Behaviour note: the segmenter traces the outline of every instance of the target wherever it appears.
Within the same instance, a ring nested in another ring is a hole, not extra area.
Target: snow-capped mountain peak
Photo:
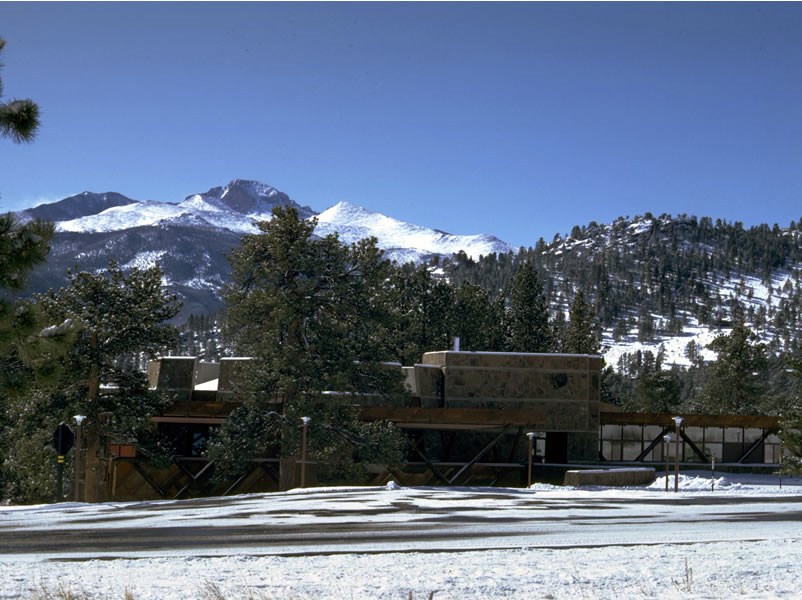
[[[295,206],[303,218],[315,214],[310,208],[298,205],[285,194],[270,186],[253,181],[234,180],[225,186],[215,187],[204,193],[191,195],[179,203],[131,200],[119,195],[108,201],[98,200],[102,196],[86,192],[68,200],[77,205],[86,205],[87,194],[94,200],[93,205],[100,209],[91,213],[91,209],[80,212],[61,210],[58,215],[78,214],[76,218],[55,219],[58,232],[92,233],[120,231],[137,227],[158,226],[163,227],[173,225],[229,230],[238,233],[256,233],[255,221],[270,220],[273,206]]]
[[[39,218],[55,222],[57,231],[48,262],[37,271],[33,291],[43,291],[63,280],[68,269],[76,267],[90,271],[102,271],[111,259],[128,266],[159,264],[164,272],[166,283],[184,298],[183,318],[192,313],[214,312],[221,307],[216,291],[228,280],[230,268],[226,257],[245,234],[258,233],[257,222],[270,219],[275,206],[292,206],[302,218],[314,217],[316,212],[295,202],[286,194],[270,186],[251,180],[235,179],[225,185],[187,196],[180,202],[139,201],[111,192],[100,194],[86,192],[18,213],[22,220]],[[462,250],[472,257],[511,250],[510,246],[492,236],[482,235],[458,236],[404,222],[346,202],[340,202],[318,215],[317,235],[337,234],[342,242],[351,243],[366,237],[376,237],[387,257],[400,263],[413,262],[420,263],[436,256],[447,256]]]
[[[187,227],[206,230],[223,230],[238,234],[257,233],[256,222],[272,219],[272,209],[277,206],[293,206],[302,218],[317,217],[318,223],[315,233],[321,236],[336,233],[342,242],[350,244],[367,237],[375,237],[390,259],[400,262],[420,262],[436,255],[449,255],[461,251],[474,258],[492,253],[503,253],[512,249],[509,245],[490,235],[457,235],[404,222],[344,201],[338,203],[318,215],[311,208],[297,204],[286,194],[270,186],[256,181],[236,179],[223,186],[213,187],[206,192],[190,195],[180,202],[136,201],[117,194],[108,193],[103,195],[86,192],[55,204],[37,208],[41,213],[53,215],[57,231],[77,233],[109,233],[144,227]]]
[[[317,216],[318,224],[315,233],[321,236],[336,233],[344,243],[353,243],[368,236],[377,238],[378,246],[386,250],[390,257],[403,263],[412,251],[422,256],[452,254],[461,251],[474,258],[492,253],[503,253],[512,249],[510,245],[490,235],[453,235],[445,232],[408,223],[368,210],[345,201],[341,201]]]
[[[236,179],[223,186],[215,187],[202,194],[197,194],[187,197],[182,204],[188,207],[204,210],[221,211],[231,211],[259,220],[270,217],[273,207],[292,205],[298,209],[300,215],[304,217],[310,216],[315,213],[311,208],[298,205],[290,199],[288,195],[270,186],[256,181]]]

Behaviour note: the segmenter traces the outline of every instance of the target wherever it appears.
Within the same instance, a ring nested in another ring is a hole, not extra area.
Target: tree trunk
[[[92,423],[87,432],[86,440],[87,450],[86,449],[84,502],[103,502],[108,499],[106,477],[105,449],[102,440],[103,423]],[[90,407],[95,407],[98,399],[100,384],[100,368],[96,365],[92,365],[88,379],[87,402]],[[92,344],[96,344],[96,339],[93,334]],[[97,415],[97,410],[90,411]]]

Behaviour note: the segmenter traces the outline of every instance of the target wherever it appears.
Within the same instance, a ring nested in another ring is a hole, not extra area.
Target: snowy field
[[[802,598],[802,488],[798,479],[779,481],[776,476],[727,476],[713,482],[704,476],[680,478],[680,494],[666,493],[662,477],[648,488],[603,488],[581,489],[536,485],[529,490],[476,488],[336,488],[238,496],[229,499],[88,505],[72,503],[29,507],[0,506],[0,540],[18,540],[55,531],[78,539],[100,529],[123,534],[135,523],[145,531],[169,528],[249,527],[256,531],[331,530],[334,536],[321,543],[294,545],[281,533],[270,545],[217,546],[122,552],[117,548],[30,553],[0,547],[0,598],[123,598],[164,600],[196,598],[311,599],[433,598],[438,599],[622,598]],[[407,533],[395,540],[344,533],[352,526]]]

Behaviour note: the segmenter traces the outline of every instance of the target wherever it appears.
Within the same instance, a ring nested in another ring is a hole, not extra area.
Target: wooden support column
[[[297,487],[296,480],[297,482],[297,462],[295,456],[280,458],[279,467],[279,476],[280,482],[279,487],[280,491],[286,491]]]
[[[604,424],[600,423],[599,428],[599,442],[598,457],[599,461],[604,462],[608,462],[603,452],[604,434]]]
[[[645,450],[645,425],[641,424],[640,426],[641,440],[641,455],[645,456],[644,452]]]

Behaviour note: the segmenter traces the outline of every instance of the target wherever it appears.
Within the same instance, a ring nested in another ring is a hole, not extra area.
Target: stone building
[[[682,463],[704,463],[714,457],[734,464],[778,462],[778,418],[717,415],[686,415],[678,443],[664,444],[667,434],[676,433],[673,415],[624,413],[600,402],[601,356],[584,355],[441,351],[427,353],[414,366],[387,365],[400,370],[409,395],[405,404],[384,405],[378,396],[323,393],[321,402],[345,399],[358,405],[362,420],[389,420],[408,434],[409,454],[403,465],[373,465],[371,484],[380,485],[392,480],[404,485],[525,485],[530,468],[534,470],[534,479],[560,481],[566,465],[591,465],[603,462],[662,464],[679,451]],[[267,456],[254,460],[252,470],[235,481],[220,483],[210,479],[215,467],[203,454],[211,429],[220,425],[242,401],[242,369],[252,358],[225,358],[217,363],[202,362],[192,357],[166,357],[151,363],[148,372],[150,387],[169,395],[174,404],[154,419],[162,433],[172,440],[176,454],[170,469],[154,469],[130,445],[109,446],[108,497],[116,499],[174,498],[287,489],[298,485],[298,459]],[[315,461],[304,464],[307,484],[317,483]],[[278,402],[273,410],[282,413]]]
[[[374,483],[384,483],[391,479],[410,485],[438,484],[461,485],[520,485],[526,481],[527,454],[530,441],[537,463],[559,464],[595,460],[598,450],[600,378],[601,360],[600,356],[446,351],[425,353],[419,364],[407,367],[387,365],[401,370],[409,395],[406,405],[384,406],[377,396],[354,397],[364,420],[389,420],[407,432],[411,444],[407,464],[374,467]],[[201,362],[192,357],[166,357],[149,364],[149,386],[171,396],[173,406],[154,419],[163,434],[170,438],[176,450],[175,464],[168,470],[154,470],[130,448],[116,447],[110,478],[110,497],[118,498],[175,497],[253,491],[270,491],[291,486],[298,477],[288,476],[286,462],[272,456],[259,459],[246,477],[222,486],[209,480],[213,469],[202,453],[211,429],[219,425],[242,402],[239,371],[249,358],[224,358],[218,363]],[[307,481],[315,483],[315,466],[309,465]],[[322,395],[323,401],[337,393]]]

